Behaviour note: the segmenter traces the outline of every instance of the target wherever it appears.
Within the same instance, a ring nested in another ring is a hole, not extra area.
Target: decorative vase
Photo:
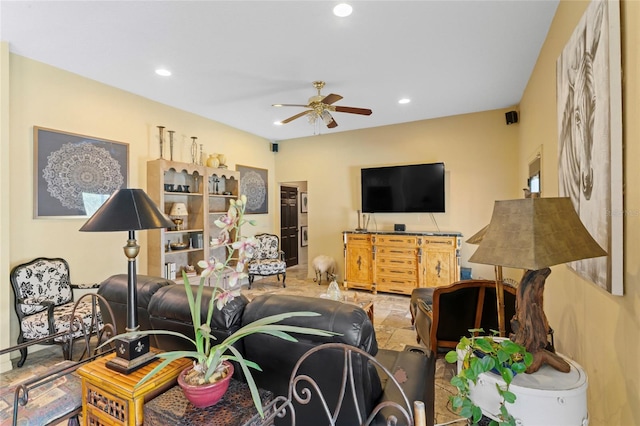
[[[223,361],[223,365],[227,368],[227,375],[222,379],[214,383],[209,383],[201,385],[191,385],[186,383],[184,378],[186,375],[193,367],[189,367],[182,371],[178,378],[178,383],[182,389],[187,399],[195,406],[199,408],[205,408],[215,404],[222,398],[227,390],[234,371],[233,365],[227,361]]]
[[[218,154],[219,165],[221,166],[226,165],[226,156],[223,154]]]
[[[217,155],[215,154],[210,154],[206,162],[207,167],[214,168],[218,168],[218,167],[220,164],[220,162]]]

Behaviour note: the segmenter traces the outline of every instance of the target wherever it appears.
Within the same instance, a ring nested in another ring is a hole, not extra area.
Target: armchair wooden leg
[[[249,274],[248,279],[248,289],[251,289],[252,284],[254,280],[254,276],[253,274]]]
[[[283,278],[282,282],[283,284],[283,288],[287,287],[286,286],[285,282],[286,276],[286,272],[282,274]]]
[[[20,359],[17,364],[17,367],[20,368],[23,366],[26,360],[28,354],[27,349],[26,347],[20,349],[20,353],[21,355]],[[22,334],[21,333],[17,341],[18,346],[26,341],[22,338]]]

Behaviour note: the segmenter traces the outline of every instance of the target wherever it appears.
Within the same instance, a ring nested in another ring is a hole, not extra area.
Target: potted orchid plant
[[[290,312],[266,317],[244,326],[220,342],[216,342],[209,325],[216,309],[220,309],[235,296],[233,290],[223,290],[216,285],[207,307],[206,321],[201,321],[201,306],[204,288],[209,277],[216,277],[218,284],[223,275],[228,275],[229,289],[236,287],[241,279],[247,276],[245,270],[246,264],[251,258],[257,243],[255,238],[242,236],[242,227],[247,224],[255,225],[254,221],[245,219],[246,197],[243,195],[236,200],[230,200],[230,206],[226,214],[215,221],[215,225],[221,230],[218,238],[211,241],[212,248],[223,248],[226,252],[224,258],[220,259],[214,257],[206,261],[201,261],[197,264],[202,270],[196,293],[190,284],[186,274],[183,270],[183,280],[192,318],[194,338],[176,332],[165,330],[147,330],[123,335],[162,334],[175,336],[185,339],[193,344],[194,350],[163,352],[156,355],[164,360],[140,380],[139,385],[148,380],[174,360],[187,357],[193,359],[193,365],[181,373],[178,380],[186,396],[194,405],[202,407],[213,405],[224,395],[233,372],[233,365],[229,361],[235,361],[241,368],[252,395],[253,401],[259,413],[263,415],[262,406],[257,386],[251,374],[251,369],[261,370],[259,365],[252,361],[245,359],[243,355],[234,345],[239,340],[253,333],[265,333],[290,341],[297,341],[290,333],[330,336],[336,333],[310,328],[277,324],[283,319],[299,316],[318,316],[318,313],[305,311],[299,312]],[[212,400],[201,401],[203,397],[213,396]]]

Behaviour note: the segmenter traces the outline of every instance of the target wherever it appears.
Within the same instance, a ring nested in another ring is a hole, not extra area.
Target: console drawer
[[[409,257],[416,258],[417,249],[413,248],[404,248],[389,246],[382,246],[376,245],[376,255],[380,257],[384,256],[405,257]]]
[[[377,235],[374,242],[376,245],[383,246],[394,246],[398,247],[417,246],[417,237],[413,236],[384,235]]]
[[[382,257],[376,257],[376,266],[381,267],[409,268],[416,269],[418,263],[416,258],[404,258]]]

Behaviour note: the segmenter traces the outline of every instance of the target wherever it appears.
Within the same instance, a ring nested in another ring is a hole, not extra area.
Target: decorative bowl
[[[173,242],[171,243],[170,244],[170,248],[173,250],[181,250],[185,249],[189,247],[189,244],[185,242]]]

